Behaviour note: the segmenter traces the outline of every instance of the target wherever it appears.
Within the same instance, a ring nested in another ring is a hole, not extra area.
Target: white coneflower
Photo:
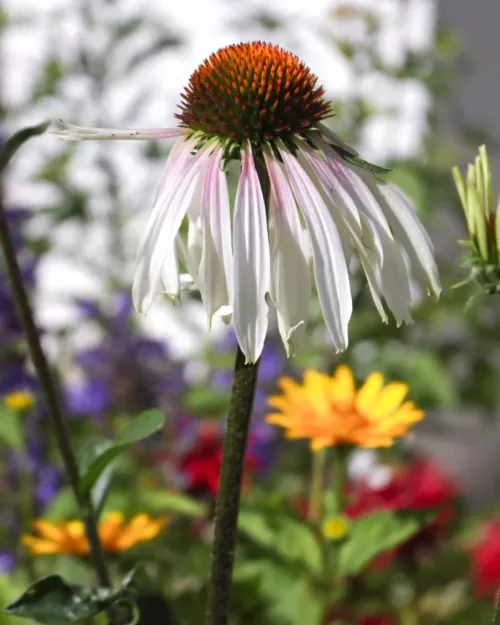
[[[269,43],[257,42],[229,46],[213,54],[193,74],[181,100],[178,129],[134,130],[92,129],[65,124],[59,137],[70,140],[177,138],[170,154],[149,221],[139,246],[133,292],[136,309],[145,313],[159,292],[178,297],[180,286],[178,260],[182,261],[200,291],[209,319],[219,310],[231,311],[239,344],[248,362],[255,362],[261,353],[267,330],[269,302],[276,307],[279,329],[287,352],[306,327],[311,288],[310,265],[314,272],[314,279],[326,324],[336,349],[346,349],[352,305],[348,267],[351,249],[357,252],[381,319],[387,320],[383,299],[399,323],[410,322],[410,274],[436,296],[441,288],[430,241],[411,204],[400,191],[381,181],[359,157],[322,123],[331,111],[316,78],[296,56]],[[242,160],[234,207],[230,205],[225,167],[233,159]],[[188,218],[187,236],[180,235],[181,223]]]

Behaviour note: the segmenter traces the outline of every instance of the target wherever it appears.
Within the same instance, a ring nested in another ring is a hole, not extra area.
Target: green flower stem
[[[68,433],[65,425],[58,394],[47,360],[43,351],[31,308],[23,282],[22,276],[10,234],[8,223],[3,204],[0,200],[0,244],[5,260],[8,278],[11,286],[20,320],[25,334],[29,352],[43,392],[56,439],[57,445],[63,461],[67,477],[82,515],[99,584],[103,586],[111,586],[111,582],[98,533],[95,515],[90,497],[81,493],[79,486],[79,471]]]
[[[206,625],[224,625],[228,624],[231,586],[241,488],[248,434],[257,380],[259,360],[254,364],[245,364],[245,358],[239,346],[237,349],[233,384],[223,448],[222,466],[215,515],[215,527],[212,549],[211,572],[208,587],[208,596],[206,618]]]
[[[492,625],[499,625],[500,623],[500,587],[496,592],[494,608],[492,619]]]
[[[349,454],[349,449],[344,446],[339,446],[334,448],[334,473],[333,477],[334,481],[333,485],[337,510],[337,514],[342,514],[346,505],[345,488],[345,484],[347,472],[347,462]]]
[[[324,487],[324,479],[326,456],[326,448],[312,453],[311,489],[308,514],[309,518],[309,521],[316,522],[321,519],[322,509],[322,503]]]

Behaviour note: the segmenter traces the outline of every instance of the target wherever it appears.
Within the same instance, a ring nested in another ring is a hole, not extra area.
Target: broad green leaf
[[[10,137],[0,151],[0,171],[4,170],[12,158],[22,145],[29,139],[45,132],[51,123],[47,121],[38,125],[24,128],[19,131]]]
[[[22,418],[16,413],[5,406],[0,405],[0,441],[2,441],[14,450],[19,452],[23,450],[24,446],[22,427]]]
[[[340,577],[351,576],[357,574],[379,555],[402,544],[416,533],[430,519],[429,515],[407,511],[399,511],[381,510],[353,521],[349,535],[339,550],[338,568],[337,572]]]
[[[101,474],[112,461],[127,447],[132,444],[140,441],[152,435],[163,428],[165,420],[164,414],[159,410],[153,409],[144,412],[135,417],[122,431],[114,441],[109,440],[99,442],[94,448],[93,453],[87,454],[86,458],[82,461],[80,469],[81,476],[80,481],[80,488],[83,493],[87,493],[90,491]]]
[[[60,575],[51,575],[35,582],[17,599],[6,606],[5,611],[9,614],[17,616],[30,618],[40,623],[50,625],[77,622],[92,617],[109,608],[117,602],[132,603],[130,593],[123,585],[116,589],[70,585]]]
[[[317,540],[312,527],[294,518],[281,515],[264,515],[255,511],[240,511],[238,526],[239,531],[253,542],[271,553],[280,561],[292,565],[304,567],[313,575],[317,575],[321,573],[322,559],[321,548]]]
[[[185,494],[177,492],[157,489],[148,489],[143,494],[141,501],[142,506],[150,510],[157,512],[169,512],[185,516],[196,518],[202,518],[207,516],[208,512],[207,506]]]

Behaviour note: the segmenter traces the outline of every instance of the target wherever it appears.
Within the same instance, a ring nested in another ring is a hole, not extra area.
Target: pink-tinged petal
[[[319,192],[297,160],[283,145],[280,149],[292,190],[306,222],[312,245],[315,276],[321,308],[335,347],[339,351],[346,349],[348,342],[348,325],[352,312],[352,301],[348,271],[339,234],[332,217]]]
[[[212,174],[213,178],[209,190],[208,202],[210,218],[210,227],[215,248],[219,257],[223,263],[224,271],[229,298],[231,301],[234,276],[234,264],[231,233],[231,216],[229,195],[226,174],[221,168],[222,158],[222,150],[219,150],[213,164]]]
[[[223,307],[228,308],[230,303],[226,279],[226,269],[223,256],[225,250],[230,256],[228,260],[231,264],[227,270],[232,273],[231,232],[230,227],[229,201],[225,179],[225,175],[220,169],[222,150],[218,149],[212,155],[208,166],[203,188],[200,219],[202,224],[203,240],[203,245],[198,277],[198,283],[208,318],[210,329],[213,315]],[[221,224],[229,226],[223,233]],[[220,175],[224,178],[221,185]],[[226,214],[221,216],[221,212]]]
[[[200,152],[190,160],[179,170],[174,173],[164,192],[158,199],[158,203],[154,210],[147,227],[147,236],[138,253],[137,263],[138,267],[134,281],[133,294],[134,305],[139,312],[145,313],[150,306],[158,290],[163,264],[193,197],[203,165],[203,159],[207,157],[207,152]]]
[[[80,126],[71,124],[62,120],[58,120],[64,130],[52,132],[60,139],[67,141],[94,140],[153,140],[174,138],[182,136],[187,134],[186,129],[178,128],[136,129],[122,129],[96,128]]]
[[[196,142],[192,139],[185,140],[180,138],[174,145],[168,157],[153,203],[153,207],[144,231],[140,240],[137,252],[137,260],[143,253],[146,247],[150,247],[158,230],[160,222],[163,218],[163,206],[175,189],[175,185],[178,184],[179,177],[190,163],[194,161],[195,157],[192,153]]]
[[[382,256],[377,248],[369,244],[366,239],[362,223],[362,215],[360,216],[355,202],[344,185],[330,170],[325,162],[315,154],[311,148],[305,144],[301,144],[299,152],[299,161],[310,176],[316,180],[323,199],[328,207],[338,227],[341,218],[343,226],[347,230],[358,253],[359,258],[366,276],[372,298],[383,322],[387,322],[388,320],[381,298],[382,293],[377,279],[377,275],[382,264]],[[339,233],[343,232],[339,228]]]
[[[379,273],[378,289],[372,281],[372,277],[367,274],[370,284],[372,295],[379,290],[383,294],[389,308],[394,315],[398,324],[412,322],[410,310],[411,298],[410,279],[401,246],[393,237],[385,216],[379,203],[363,179],[350,166],[343,162],[337,153],[320,138],[315,138],[315,142],[322,151],[324,155],[332,177],[336,179],[342,189],[341,199],[345,203],[348,198],[356,207],[363,222],[363,241],[367,255],[362,261],[365,268],[370,264],[370,257],[372,268]],[[378,301],[374,298],[375,303],[380,310]]]
[[[271,231],[271,296],[277,311],[278,326],[288,357],[300,343],[305,333],[311,294],[310,273],[304,238],[305,234],[301,225],[295,200],[285,175],[280,165],[270,152],[266,152],[265,157],[271,188],[271,215],[273,219],[273,227]]]
[[[163,264],[161,275],[161,282],[163,286],[163,291],[166,296],[175,300],[179,299],[180,289],[180,283],[178,263],[174,245],[172,245],[171,249],[167,254],[167,256]]]
[[[243,151],[242,160],[242,169],[237,188],[233,224],[234,274],[233,307],[233,320],[239,344],[246,358],[246,362],[252,363],[257,361],[262,351],[268,325],[268,306],[266,302],[266,295],[270,289],[270,255],[266,211],[264,199],[259,179],[252,156],[251,147],[248,142]]]

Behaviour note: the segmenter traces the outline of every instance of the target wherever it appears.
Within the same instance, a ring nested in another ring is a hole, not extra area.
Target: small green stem
[[[321,518],[322,510],[322,503],[324,487],[324,479],[326,456],[326,450],[323,449],[312,453],[312,460],[311,483],[311,491],[308,516],[309,516],[309,521],[316,522]]]
[[[245,364],[245,358],[239,346],[237,350],[232,391],[223,448],[223,454],[219,488],[216,506],[214,536],[212,548],[211,573],[208,586],[208,595],[206,617],[206,625],[226,625],[229,618],[229,608],[238,516],[246,447],[257,380],[259,360],[254,364]]]
[[[333,477],[334,483],[333,485],[336,503],[337,514],[342,514],[346,505],[345,488],[345,483],[347,472],[347,467],[348,449],[340,446],[335,448],[334,449],[334,473]]]
[[[98,533],[95,515],[90,497],[82,494],[79,487],[79,473],[76,460],[65,424],[56,387],[47,360],[43,351],[31,308],[16,255],[3,203],[0,200],[0,244],[5,259],[6,269],[18,313],[25,334],[29,352],[40,383],[54,431],[56,442],[64,464],[66,474],[83,518],[94,564],[99,583],[104,586],[112,586]]]
[[[494,608],[492,619],[492,625],[499,625],[500,619],[500,587],[496,592]]]

